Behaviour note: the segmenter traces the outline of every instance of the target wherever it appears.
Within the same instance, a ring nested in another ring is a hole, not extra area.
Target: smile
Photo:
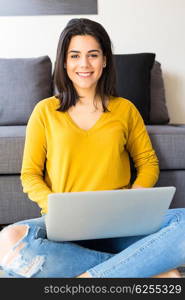
[[[92,72],[77,72],[77,75],[81,77],[89,77],[94,73]]]

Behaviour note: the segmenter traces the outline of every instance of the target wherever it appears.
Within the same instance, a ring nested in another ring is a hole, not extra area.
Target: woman
[[[47,212],[47,198],[49,193],[97,190],[103,190],[150,187],[154,186],[158,178],[159,170],[157,158],[153,149],[141,116],[133,104],[128,100],[117,97],[115,86],[115,72],[113,63],[110,38],[105,30],[99,23],[86,19],[72,19],[61,34],[58,46],[54,75],[54,81],[58,90],[58,95],[41,101],[36,105],[27,125],[26,137],[21,176],[24,192],[28,194],[29,198],[37,203],[41,209],[42,217],[30,220],[25,220],[7,227],[0,233],[0,263],[8,276],[17,277],[140,277],[180,277],[178,271],[173,269],[185,263],[185,240],[184,236],[185,224],[184,209],[174,209],[169,211],[160,230],[153,235],[70,242],[54,242],[47,240],[44,219]],[[137,177],[131,186],[130,181],[129,153],[133,159],[137,170]]]

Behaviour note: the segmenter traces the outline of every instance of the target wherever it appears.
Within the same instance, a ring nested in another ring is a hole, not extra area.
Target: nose
[[[87,56],[85,55],[81,57],[80,62],[80,67],[85,68],[89,66],[90,64]]]

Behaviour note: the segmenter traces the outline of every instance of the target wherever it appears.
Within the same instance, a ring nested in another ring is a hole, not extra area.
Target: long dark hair
[[[96,89],[96,95],[99,95],[101,99],[104,112],[108,110],[105,103],[107,97],[113,96],[117,96],[116,85],[116,75],[114,63],[111,46],[111,41],[106,31],[101,24],[86,18],[79,18],[70,20],[62,32],[59,39],[55,64],[53,75],[53,79],[55,87],[58,93],[56,96],[60,101],[60,107],[56,110],[65,112],[66,111],[79,100],[80,96],[77,92],[67,74],[64,64],[66,60],[66,55],[69,45],[70,41],[73,36],[80,35],[91,35],[97,40],[101,47],[103,54],[106,58],[106,66],[107,67],[103,68],[102,74],[97,84]]]

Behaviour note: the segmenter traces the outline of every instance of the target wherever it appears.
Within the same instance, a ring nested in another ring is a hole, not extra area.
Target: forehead
[[[83,51],[88,51],[92,49],[96,49],[101,50],[101,47],[97,40],[92,36],[90,35],[77,35],[72,37],[69,44],[68,51],[72,50]]]

